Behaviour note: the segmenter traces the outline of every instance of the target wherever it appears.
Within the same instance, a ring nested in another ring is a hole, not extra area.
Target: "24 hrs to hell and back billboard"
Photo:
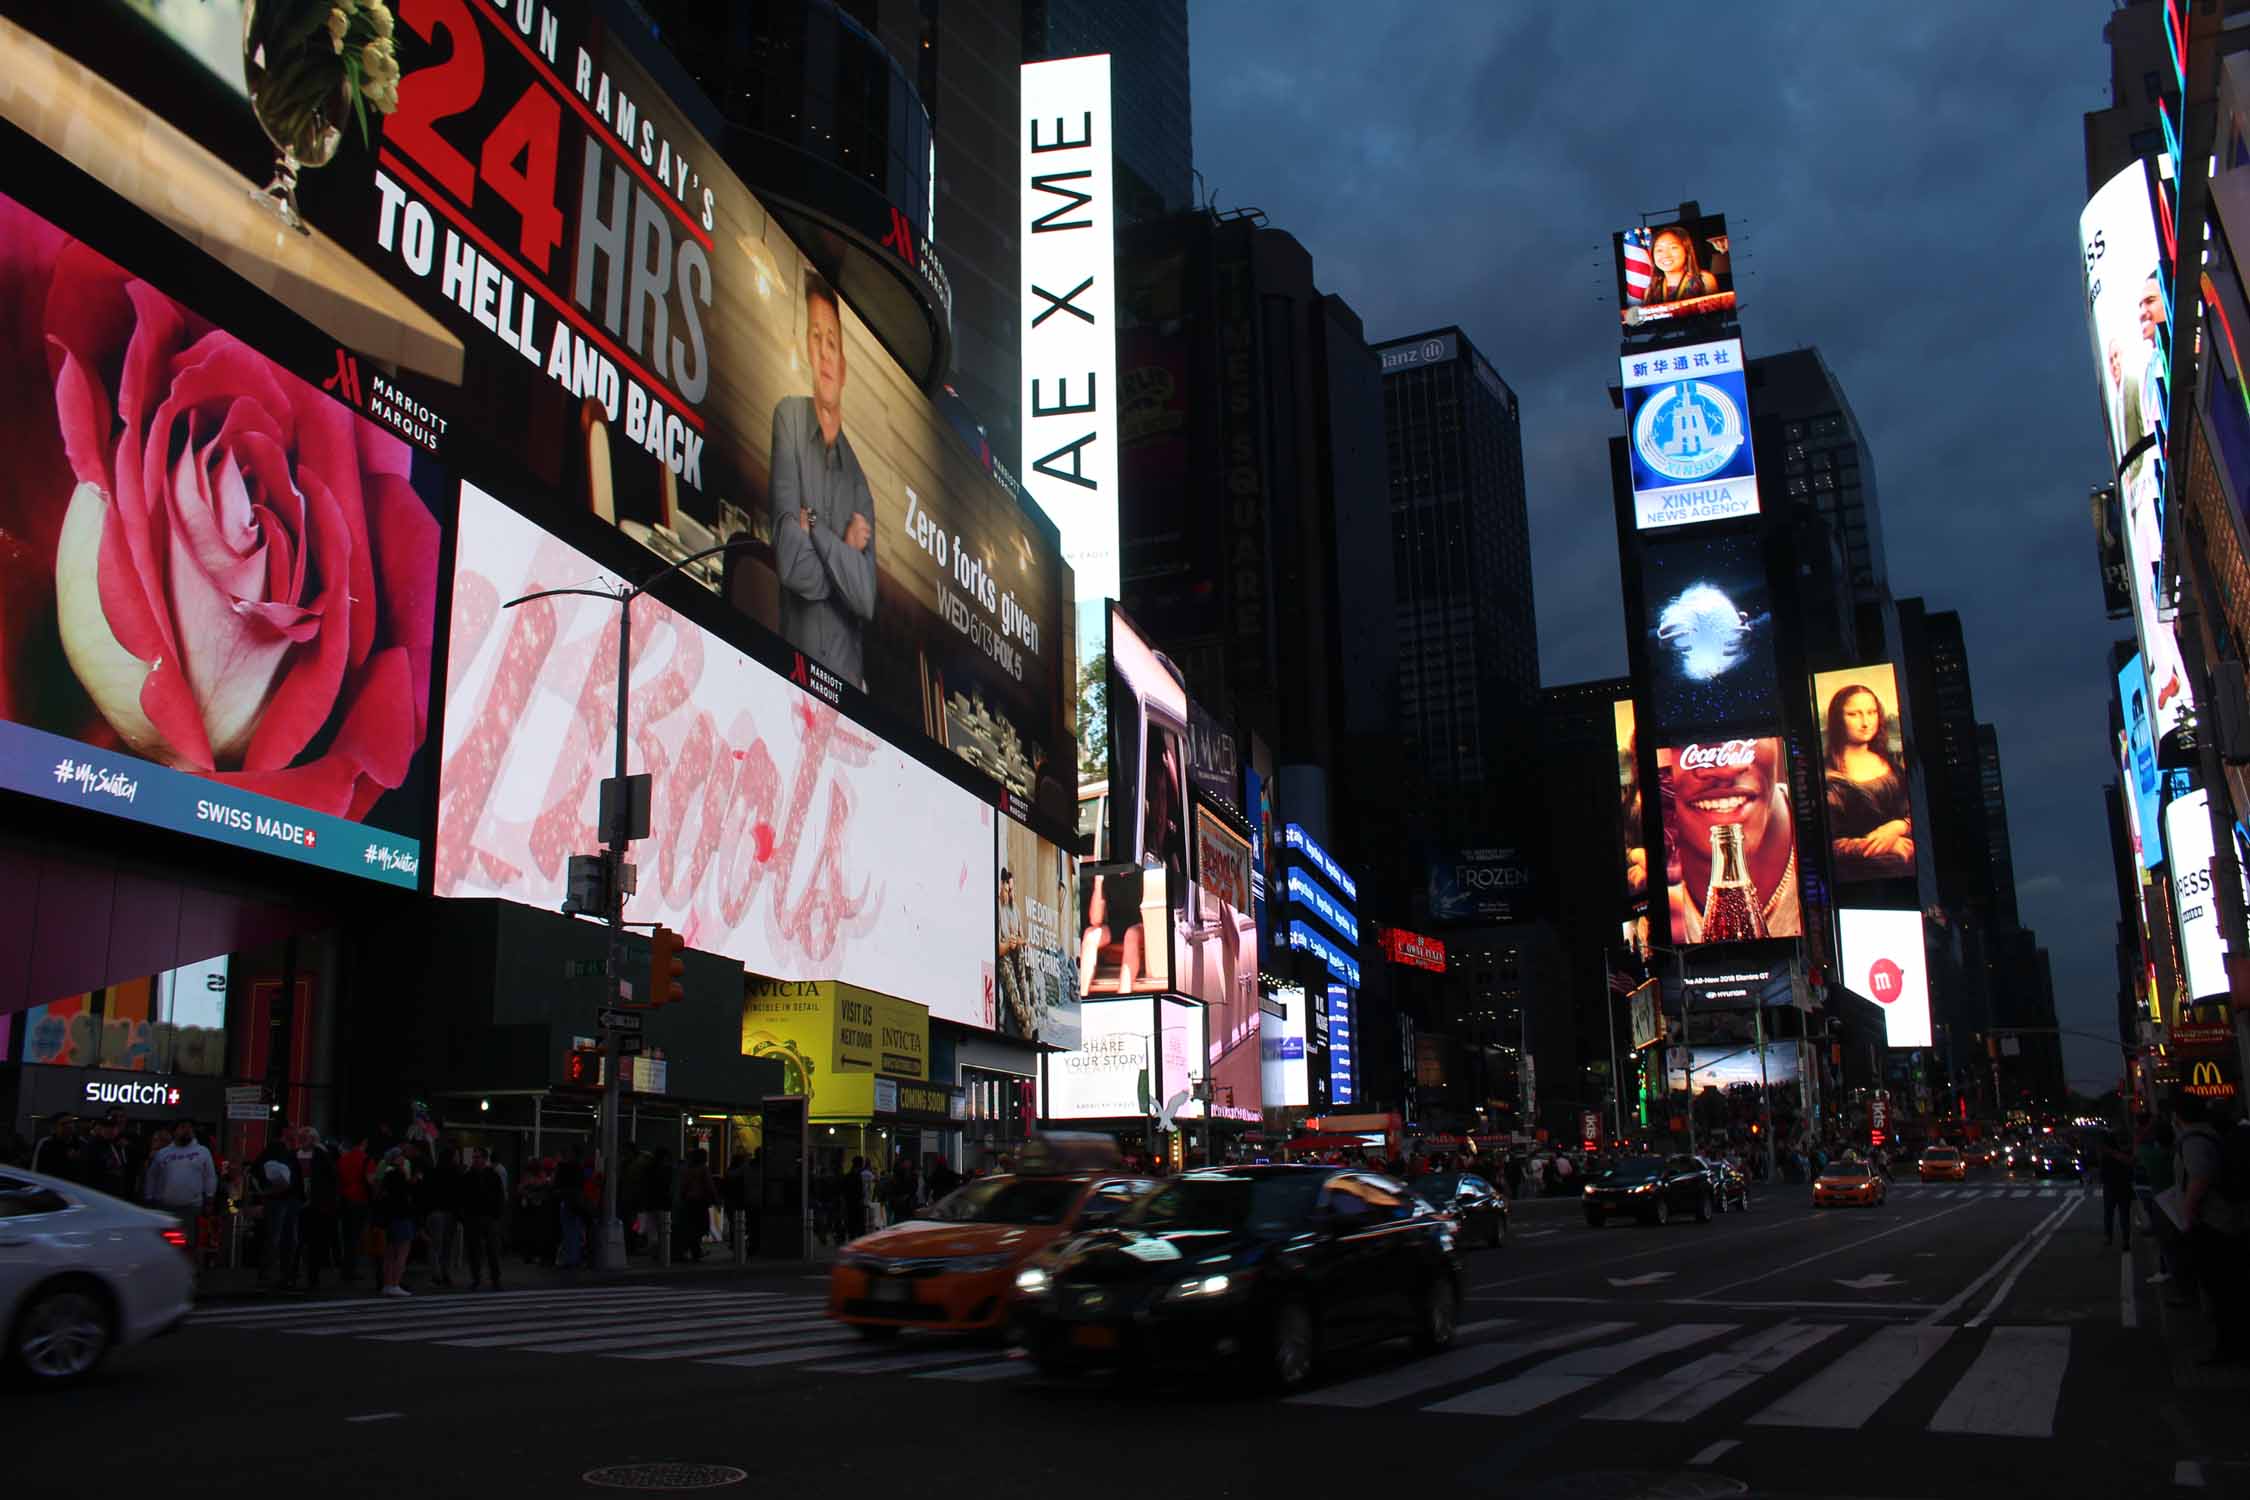
[[[445,481],[433,463],[115,262],[8,198],[0,200],[0,407],[7,464],[0,486],[0,787],[410,888],[419,882],[434,619]]]
[[[634,606],[631,730],[636,762],[653,776],[651,838],[639,844],[638,893],[627,903],[627,921],[664,923],[699,948],[738,958],[750,972],[780,980],[836,979],[925,1004],[934,1016],[972,1026],[994,1027],[995,809],[797,686],[645,595]],[[439,897],[494,897],[554,908],[565,896],[567,856],[597,847],[598,783],[613,767],[618,607],[599,598],[565,595],[503,610],[502,602],[543,588],[614,586],[596,562],[472,485],[462,485],[433,887]]]
[[[616,526],[668,562],[725,541],[737,549],[689,566],[689,575],[810,658],[814,689],[856,715],[862,688],[890,719],[925,733],[1000,781],[1059,828],[1072,820],[1075,771],[1069,700],[1071,581],[1052,522],[993,480],[903,371],[638,60],[625,6],[496,6],[483,0],[423,0],[397,8],[398,109],[387,117],[368,110],[368,147],[350,119],[339,158],[303,179],[307,216],[457,334],[468,354],[458,388],[408,369],[390,383],[445,420],[503,445],[527,482]]]

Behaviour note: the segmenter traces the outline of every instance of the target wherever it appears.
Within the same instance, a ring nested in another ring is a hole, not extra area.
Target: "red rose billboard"
[[[12,200],[0,196],[0,341],[5,343],[6,478],[0,480],[0,787],[411,888],[419,881],[434,618],[445,478],[408,447],[128,270]]]

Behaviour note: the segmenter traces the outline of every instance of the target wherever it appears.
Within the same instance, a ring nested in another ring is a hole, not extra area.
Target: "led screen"
[[[1743,517],[1759,512],[1742,344],[1732,340],[1623,355],[1620,362],[1636,526],[1644,530]]]
[[[1186,846],[1189,701],[1180,674],[1170,661],[1155,650],[1114,605],[1109,609],[1107,694],[1112,854],[1116,858],[1164,868],[1176,889],[1185,890],[1187,878]]]
[[[1281,1014],[1266,1013],[1261,1030],[1262,1085],[1266,1106],[1274,1108],[1303,1107],[1309,1105],[1308,1039],[1307,1034],[1308,998],[1302,986],[1284,985],[1268,992],[1268,1005],[1279,1006]]]
[[[627,905],[628,921],[664,922],[696,947],[736,958],[752,972],[778,979],[839,979],[927,1006],[934,1016],[972,1026],[994,1026],[994,809],[817,699],[645,595],[634,606],[632,769],[654,774],[651,837],[637,844],[638,892]],[[612,771],[618,607],[600,599],[567,595],[503,610],[502,602],[543,588],[615,586],[600,566],[484,492],[464,484],[452,613],[434,891],[441,896],[493,896],[553,909],[565,896],[566,856],[595,851],[598,782]]]
[[[2226,947],[2219,924],[2211,866],[2214,851],[2207,791],[2199,788],[2166,804],[2163,819],[2170,862],[2176,928],[2189,1000],[2202,1000],[2229,992],[2225,963]]]
[[[1062,1048],[1076,1047],[1079,1033],[1079,961],[1083,928],[1074,922],[1078,889],[1076,857],[1012,819],[1002,816],[999,825],[996,938],[996,1028],[1001,1034]]]
[[[1642,226],[1613,235],[1621,321],[1629,330],[1682,318],[1714,316],[1732,312],[1737,304],[1725,216],[1711,215],[1660,226]]]
[[[1084,863],[1079,868],[1079,991],[1082,996],[1157,993],[1171,987],[1170,922],[1166,873],[1161,867]]]
[[[1147,1115],[1156,1112],[1147,1095],[1155,1086],[1148,1076],[1153,1059],[1149,1043],[1154,1024],[1153,999],[1090,1001],[1083,1006],[1081,1043],[1075,1050],[1051,1055],[1047,1060],[1046,1114],[1055,1119],[1121,1118]]]
[[[1199,1001],[1207,1015],[1210,1073],[1218,1092],[1215,1109],[1223,1117],[1258,1119],[1262,1106],[1258,945],[1249,903],[1250,844],[1199,803],[1193,809],[1198,857],[1197,878],[1189,899],[1173,909],[1174,989]]]
[[[1618,834],[1627,903],[1624,928],[1627,944],[1634,952],[1645,954],[1649,943],[1648,860],[1637,745],[1636,707],[1632,699],[1620,699],[1613,702],[1613,726],[1617,768],[1618,802]]]
[[[1327,986],[1329,1082],[1329,1105],[1339,1108],[1356,1102],[1356,1019],[1354,1013],[1354,992],[1340,983]]]
[[[1834,878],[1840,883],[1913,876],[1916,848],[1901,709],[1896,674],[1890,663],[1815,674],[1813,700],[1821,729],[1827,816]]]
[[[1846,909],[1838,910],[1843,976],[1846,988],[1881,1007],[1884,1015],[1887,1047],[1897,1048],[1927,1047],[1932,1044],[1928,973],[1922,917],[1918,911]]]
[[[1801,936],[1795,829],[1783,741],[1777,737],[1702,740],[1658,749],[1657,763],[1666,848],[1671,940],[1684,945],[1720,940],[1712,930],[1731,928],[1734,939]],[[1743,883],[1719,882],[1726,894],[1714,897],[1714,867],[1724,825],[1740,829]]]
[[[1674,729],[1772,718],[1776,707],[1773,615],[1763,557],[1757,537],[1737,535],[1652,541],[1644,550],[1642,562],[1650,716],[1655,723]]]
[[[2128,791],[2127,806],[2143,869],[2157,869],[2166,859],[2161,830],[2162,785],[2152,734],[2152,721],[2148,709],[2148,688],[2141,657],[2136,654],[2119,675],[2118,682],[2124,725],[2124,755],[2121,769]]]
[[[0,497],[0,787],[411,889],[420,878],[441,518],[451,487],[430,461],[126,269],[13,201],[0,196],[0,290],[11,394]]]

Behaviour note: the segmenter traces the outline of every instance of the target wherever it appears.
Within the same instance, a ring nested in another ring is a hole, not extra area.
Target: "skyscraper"
[[[1192,116],[1186,0],[1139,0],[1130,6],[1111,0],[1022,0],[1023,62],[1104,53],[1112,57],[1112,100],[1119,223],[1151,219],[1183,210],[1192,204]]]
[[[1754,358],[1750,365],[1750,389],[1761,445],[1778,440],[1779,488],[1793,505],[1815,510],[1828,522],[1840,544],[1851,602],[1856,605],[1877,603],[1888,594],[1888,580],[1873,459],[1840,382],[1816,347]]]
[[[2014,871],[1997,731],[1994,725],[1982,722],[1976,726],[1978,782],[1984,814],[1989,867],[1996,922],[2011,929],[2019,924]]]

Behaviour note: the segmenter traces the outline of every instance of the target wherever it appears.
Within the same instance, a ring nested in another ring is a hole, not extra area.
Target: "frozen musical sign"
[[[1729,340],[1622,356],[1621,365],[1636,526],[1645,530],[1755,515],[1760,509],[1752,449],[1743,352],[1740,340]]]

